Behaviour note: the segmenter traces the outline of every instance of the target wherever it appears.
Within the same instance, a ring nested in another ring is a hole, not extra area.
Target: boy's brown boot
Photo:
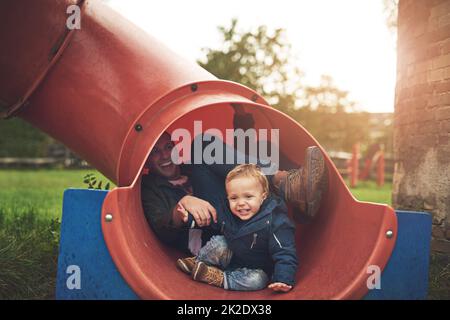
[[[298,169],[291,170],[287,172],[286,177],[282,179],[277,189],[279,195],[283,197],[287,203],[294,205],[294,219],[300,223],[308,222],[315,217],[320,207],[321,201],[328,187],[328,173],[322,153],[318,147],[314,146],[309,146],[306,151],[304,166]]]
[[[196,257],[186,257],[188,258],[178,259],[176,263],[178,268],[182,271],[188,274],[191,274],[196,262]]]
[[[193,280],[204,282],[218,287],[223,287],[224,279],[224,272],[218,268],[210,266],[202,262],[197,262],[194,267],[192,271],[192,276]]]

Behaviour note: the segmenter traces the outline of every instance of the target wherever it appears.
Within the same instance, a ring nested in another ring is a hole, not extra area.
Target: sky
[[[322,74],[330,75],[339,88],[349,92],[349,97],[355,102],[359,109],[371,112],[393,112],[396,70],[396,59],[395,38],[386,26],[382,0],[228,0],[224,1],[204,0],[166,0],[162,1],[142,0],[108,0],[108,4],[134,23],[178,53],[191,61],[195,61],[203,56],[202,48],[221,48],[221,39],[217,26],[229,26],[232,18],[238,18],[238,28],[246,32],[264,24],[270,29],[282,28],[286,30],[286,39],[292,46],[292,52],[297,58],[297,64],[305,74],[304,85],[318,85]]]

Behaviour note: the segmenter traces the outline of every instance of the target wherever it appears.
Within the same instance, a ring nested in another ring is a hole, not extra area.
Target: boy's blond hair
[[[268,180],[257,165],[253,164],[242,164],[237,166],[227,174],[225,181],[227,183],[236,178],[245,176],[247,177],[251,177],[255,178],[262,187],[264,193],[269,194],[269,185]]]

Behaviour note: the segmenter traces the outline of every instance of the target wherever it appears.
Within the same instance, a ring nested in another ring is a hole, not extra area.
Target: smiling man
[[[148,157],[146,165],[153,170],[152,172],[156,174],[169,180],[173,180],[179,178],[180,174],[180,167],[172,162],[171,155],[172,149],[174,148],[174,144],[171,140],[171,136],[165,131],[153,148],[149,157]]]

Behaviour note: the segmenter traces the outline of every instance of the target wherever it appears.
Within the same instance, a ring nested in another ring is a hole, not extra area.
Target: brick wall
[[[393,202],[395,208],[412,210],[427,211],[433,214],[433,233],[432,250],[450,252],[450,0],[400,0],[398,24],[398,53],[394,127],[395,170],[394,179]]]

